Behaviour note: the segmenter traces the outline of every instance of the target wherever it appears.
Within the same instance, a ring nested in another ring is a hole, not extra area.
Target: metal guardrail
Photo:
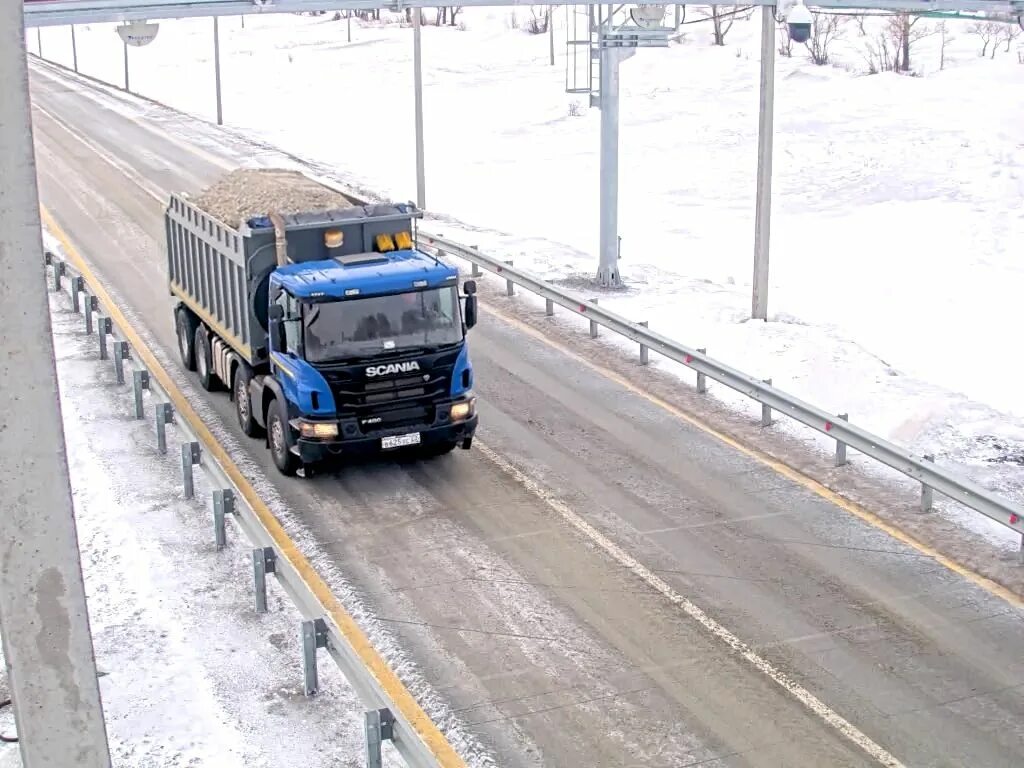
[[[318,692],[317,650],[322,647],[331,656],[365,707],[366,766],[380,768],[382,742],[389,739],[410,768],[465,768],[465,763],[386,664],[265,505],[246,481],[238,482],[238,469],[217,458],[225,453],[152,354],[84,264],[80,268],[51,251],[45,252],[53,292],[62,292],[66,282],[73,312],[84,315],[85,332],[98,338],[99,360],[111,361],[118,384],[129,384],[133,387],[135,419],[147,418],[145,391],[150,393],[149,411],[155,426],[155,445],[161,453],[167,454],[167,424],[172,424],[186,439],[180,446],[184,497],[195,498],[194,466],[206,471],[212,484],[213,532],[218,549],[226,546],[226,520],[233,520],[252,544],[254,599],[256,613],[267,612],[266,575],[272,573],[304,618],[301,624],[304,687],[307,697]]]
[[[506,262],[441,236],[419,230],[419,245],[434,251],[438,256],[453,255],[472,264],[474,276],[479,276],[480,267],[506,280],[508,296],[512,296],[517,285],[544,298],[548,315],[552,315],[555,304],[589,320],[591,336],[596,338],[598,325],[639,343],[641,362],[646,363],[652,350],[697,372],[698,391],[706,392],[706,379],[712,379],[762,404],[762,426],[770,426],[774,410],[836,440],[836,467],[845,464],[847,446],[922,483],[921,507],[925,512],[931,508],[934,490],[1021,534],[1024,548],[1024,507],[1002,498],[976,483],[934,464],[931,456],[920,457],[848,421],[845,414],[834,415],[772,386],[771,380],[761,381],[708,356],[704,349],[691,348],[600,306],[596,300],[582,299]]]

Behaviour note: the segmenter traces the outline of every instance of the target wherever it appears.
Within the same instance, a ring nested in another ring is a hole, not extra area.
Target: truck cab
[[[345,255],[321,261],[290,263],[271,272],[267,294],[270,376],[252,381],[250,397],[267,429],[267,441],[279,469],[289,473],[300,464],[310,466],[333,456],[350,457],[409,447],[434,455],[470,446],[478,422],[466,333],[477,321],[475,282],[465,282],[465,296],[460,296],[458,270],[412,248]]]

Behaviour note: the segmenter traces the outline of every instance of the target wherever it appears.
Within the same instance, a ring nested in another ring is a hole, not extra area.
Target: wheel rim
[[[187,357],[189,349],[188,346],[187,331],[182,318],[179,314],[178,327],[178,335],[179,347],[182,357]]]
[[[284,454],[284,433],[280,418],[276,416],[272,418],[271,429],[271,439],[275,454],[282,457]]]
[[[205,378],[207,374],[206,357],[204,349],[201,344],[197,352],[197,363],[199,372],[201,377]]]
[[[249,400],[246,390],[244,377],[238,373],[236,381],[236,391],[235,396],[239,417],[242,422],[247,422],[249,418]]]

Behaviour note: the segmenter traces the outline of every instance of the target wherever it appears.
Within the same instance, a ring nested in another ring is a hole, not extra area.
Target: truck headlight
[[[453,404],[450,413],[452,421],[459,421],[464,420],[473,415],[475,408],[475,398],[470,400]]]
[[[300,425],[300,433],[302,437],[318,439],[329,439],[338,437],[338,426],[336,423],[318,422],[302,422]]]

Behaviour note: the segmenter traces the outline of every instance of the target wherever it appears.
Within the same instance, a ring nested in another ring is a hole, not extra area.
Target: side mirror
[[[474,327],[477,322],[477,296],[470,294],[465,298],[465,308],[464,319],[467,330]]]
[[[284,308],[280,305],[275,303],[270,305],[268,313],[268,316],[271,321],[281,321],[284,317]]]
[[[469,296],[475,295],[477,291],[477,286],[475,280],[466,280],[463,285],[465,294]]]

